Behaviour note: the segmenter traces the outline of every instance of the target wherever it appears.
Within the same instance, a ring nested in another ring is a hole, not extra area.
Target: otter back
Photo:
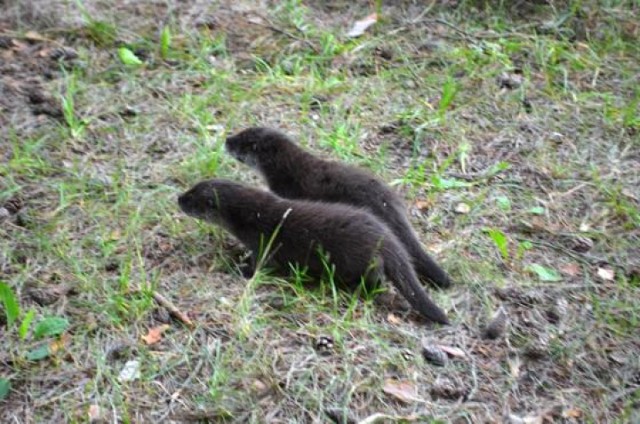
[[[360,283],[364,275],[367,285],[375,284],[385,274],[417,311],[429,319],[441,323],[447,323],[446,315],[428,296],[418,281],[406,250],[386,225],[365,210],[345,205],[283,199],[267,192],[224,180],[210,180],[199,183],[179,198],[180,207],[188,214],[223,226],[248,247],[254,254],[254,261],[271,239],[271,250],[265,253],[270,265],[283,269],[288,269],[288,264],[293,263],[307,268],[307,275],[317,278],[321,277],[326,269],[323,257],[327,257],[334,268],[334,278],[352,287]],[[326,256],[317,254],[320,249]]]
[[[327,161],[317,157],[302,149],[281,132],[266,128],[249,128],[227,139],[225,146],[228,152],[242,162],[257,169],[264,177],[272,191],[283,197],[293,199],[304,199],[348,204],[365,208],[387,224],[407,251],[419,276],[439,287],[448,287],[451,283],[450,278],[432,258],[424,251],[406,215],[404,204],[398,195],[383,182],[364,170],[337,162]]]

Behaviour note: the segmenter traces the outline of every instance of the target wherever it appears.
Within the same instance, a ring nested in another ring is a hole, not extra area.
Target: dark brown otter
[[[215,179],[201,182],[179,197],[178,201],[181,209],[189,215],[221,226],[230,232],[252,251],[254,264],[269,242],[271,247],[265,255],[268,265],[282,271],[289,269],[288,264],[301,265],[309,277],[320,278],[326,273],[326,257],[334,268],[334,280],[354,288],[364,280],[365,287],[372,289],[386,275],[415,309],[430,320],[444,324],[448,323],[446,315],[429,297],[420,284],[405,249],[386,225],[365,210],[346,205],[298,200],[283,199],[271,193],[226,180]]]
[[[292,199],[303,199],[350,204],[367,209],[388,225],[409,253],[417,273],[422,278],[440,287],[447,287],[451,285],[449,277],[440,267],[423,249],[407,217],[404,204],[398,195],[383,182],[364,170],[337,162],[324,160],[313,155],[299,147],[283,133],[273,129],[257,127],[244,130],[226,139],[225,148],[233,157],[259,171],[266,180],[271,190],[282,197]]]

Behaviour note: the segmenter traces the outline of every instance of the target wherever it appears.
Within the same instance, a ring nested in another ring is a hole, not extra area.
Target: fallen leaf
[[[554,270],[543,266],[538,264],[531,264],[527,269],[536,273],[541,281],[554,282],[562,280],[562,277]]]
[[[132,51],[125,47],[118,48],[118,55],[123,64],[131,66],[136,66],[144,64]]]
[[[348,37],[358,37],[362,35],[368,28],[377,22],[377,13],[372,13],[374,14],[369,15],[363,19],[355,22],[351,29],[347,34]]]
[[[511,377],[515,379],[517,379],[520,375],[521,362],[518,356],[513,357],[515,358],[511,358],[507,359]]]
[[[424,402],[424,400],[420,399],[417,395],[415,386],[411,383],[407,381],[402,381],[387,379],[383,388],[383,392],[401,401],[406,403],[419,402]]]
[[[34,329],[34,338],[41,338],[49,336],[53,336],[61,334],[67,329],[70,324],[66,318],[54,316],[46,317],[37,323]]]
[[[410,422],[417,421],[419,418],[413,415],[407,416],[397,416],[389,415],[381,413],[375,413],[358,422],[358,424],[371,424],[393,422],[406,422],[404,421]]]
[[[509,417],[509,423],[512,424],[543,424],[543,420],[542,416],[536,415],[528,415],[524,417],[520,417],[516,415],[510,414]]]
[[[25,356],[27,360],[32,361],[38,361],[46,358],[50,355],[49,346],[48,344],[42,344],[36,348],[28,352],[27,352]]]
[[[564,274],[571,276],[576,276],[580,275],[580,268],[577,264],[573,263],[568,263],[570,264],[566,264],[561,267],[560,266],[560,271]]]
[[[135,360],[131,360],[126,362],[119,375],[118,379],[122,382],[126,382],[135,380],[140,378],[141,373],[140,372],[140,365],[139,361]]]
[[[148,331],[147,335],[141,337],[145,343],[145,344],[150,345],[158,343],[162,339],[162,335],[166,330],[170,328],[170,325],[164,324],[153,328]]]
[[[465,358],[466,356],[465,352],[458,348],[444,345],[435,345],[444,352],[450,357],[452,357]]]
[[[597,273],[598,277],[605,281],[613,281],[614,279],[614,272],[612,269],[608,268],[598,268]]]
[[[392,324],[397,325],[402,323],[402,320],[396,315],[392,313],[389,313],[387,317],[388,322]]]
[[[24,36],[26,40],[35,41],[46,41],[47,39],[35,31],[31,30],[26,32]]]
[[[51,355],[56,353],[59,351],[63,350],[70,340],[70,338],[69,334],[63,334],[59,339],[55,340],[49,344],[49,352]]]
[[[455,212],[461,214],[466,214],[470,212],[470,207],[468,204],[464,203],[458,203],[455,207]]]
[[[576,408],[570,408],[572,409],[564,410],[562,413],[563,418],[579,418],[582,416],[582,412],[580,409]]]
[[[6,399],[5,398],[9,395],[11,388],[11,381],[5,378],[0,378],[0,400]]]
[[[423,211],[428,210],[431,205],[431,202],[423,200],[419,200],[415,202],[414,205],[418,210]]]
[[[92,422],[98,421],[102,419],[102,413],[101,408],[97,405],[93,404],[89,406],[87,414],[88,414],[89,421]]]

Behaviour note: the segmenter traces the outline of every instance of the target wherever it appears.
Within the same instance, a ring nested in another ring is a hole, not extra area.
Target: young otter
[[[273,129],[257,127],[244,130],[226,139],[225,148],[233,157],[259,171],[266,180],[271,190],[283,198],[303,199],[350,204],[367,209],[388,225],[409,253],[418,275],[440,287],[448,287],[451,283],[449,277],[423,249],[406,215],[403,203],[399,196],[381,181],[364,170],[336,162],[327,161],[314,156],[299,147],[283,133]]]
[[[420,284],[404,248],[386,225],[364,210],[345,205],[280,198],[271,193],[226,180],[214,179],[198,183],[178,198],[180,208],[189,215],[221,226],[230,232],[252,251],[253,261],[257,263],[258,255],[272,238],[271,249],[267,252],[268,264],[280,270],[288,270],[288,263],[305,266],[309,277],[320,278],[325,271],[326,266],[318,250],[323,252],[335,268],[333,277],[338,281],[353,287],[360,283],[363,276],[367,287],[375,286],[385,274],[415,309],[427,318],[438,323],[447,324],[448,320],[445,314],[429,297]]]

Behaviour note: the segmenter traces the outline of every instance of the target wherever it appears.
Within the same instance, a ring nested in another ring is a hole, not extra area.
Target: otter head
[[[292,141],[284,134],[274,129],[262,127],[252,127],[244,130],[226,139],[225,146],[228,153],[241,162],[253,168],[259,168],[266,165],[276,160],[283,150],[288,149],[290,150],[293,145]]]
[[[190,216],[200,219],[219,224],[222,218],[221,210],[226,203],[225,200],[229,198],[229,194],[233,191],[236,184],[228,181],[212,179],[200,182],[178,197],[178,204],[183,211]]]

